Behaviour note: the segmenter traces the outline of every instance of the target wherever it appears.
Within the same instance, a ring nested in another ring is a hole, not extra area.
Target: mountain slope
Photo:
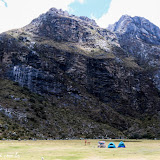
[[[21,127],[27,129],[27,134],[20,135],[16,130],[17,137],[33,138],[31,137],[44,138],[82,138],[115,137],[125,136],[130,137],[146,137],[151,138],[160,136],[159,128],[160,124],[159,116],[160,96],[155,84],[151,78],[152,72],[139,63],[134,55],[129,55],[125,48],[121,47],[122,46],[113,32],[98,27],[94,21],[86,17],[81,17],[71,16],[66,12],[52,8],[46,13],[35,19],[28,25],[20,29],[9,31],[0,35],[0,58],[1,64],[0,68],[1,86],[0,102],[1,108],[1,113],[9,122],[12,127],[15,123]],[[5,134],[2,133],[2,137],[7,137],[11,138],[10,133],[13,127]],[[15,114],[9,117],[7,110]],[[23,114],[20,121],[18,116]]]
[[[154,81],[154,83],[159,90],[160,90],[160,29],[146,19],[142,17],[131,17],[127,15],[125,15],[121,17],[119,21],[114,24],[109,26],[108,29],[116,34],[120,44],[122,48],[126,50],[127,52],[135,57],[138,64],[145,68],[148,67],[152,68],[153,72],[153,77],[151,77]]]

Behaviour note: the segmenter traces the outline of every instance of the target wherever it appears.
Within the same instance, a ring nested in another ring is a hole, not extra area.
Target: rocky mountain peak
[[[98,27],[98,26],[95,21],[95,20],[89,18],[85,16],[81,16],[79,17],[74,15],[70,15],[67,11],[63,11],[62,9],[51,8],[46,14],[48,15],[57,16],[63,16],[78,19],[76,20],[82,21],[91,25]]]
[[[128,24],[125,22],[131,22],[132,20],[132,18],[131,17],[127,15],[123,15],[119,20],[120,21],[115,22],[117,23],[111,24],[109,25],[107,29],[108,29],[113,32],[124,32],[125,26]]]
[[[32,21],[30,25],[29,23],[29,26],[38,26],[36,27],[40,26],[42,23],[46,23],[46,21],[50,20],[51,24],[54,20],[55,19],[59,17],[60,18],[71,19],[77,21],[78,21],[84,25],[91,25],[95,27],[100,27],[96,24],[95,20],[89,18],[84,16],[80,16],[80,17],[74,15],[70,15],[67,11],[63,11],[62,9],[51,8],[49,11],[41,15],[37,18]],[[27,27],[29,28],[31,27]]]
[[[67,11],[63,11],[62,9],[51,8],[47,13],[47,14],[56,15],[54,16],[58,15],[65,16],[69,16],[69,13]]]
[[[142,17],[134,16],[136,17],[131,17],[127,15],[123,15],[119,20],[119,21],[112,25],[109,25],[108,28],[109,30],[114,32],[118,35],[122,35],[125,34],[132,37],[133,38],[140,39],[146,42],[147,43],[151,44],[158,45],[160,44],[160,31],[159,27],[158,27],[152,23],[148,20]]]
[[[32,35],[45,38],[49,40],[53,40],[59,42],[65,42],[78,43],[78,45],[81,45],[93,48],[100,48],[106,51],[110,52],[110,48],[109,43],[113,45],[119,46],[118,40],[116,38],[115,34],[114,34],[106,29],[99,28],[95,21],[84,16],[76,17],[78,16],[71,15],[66,11],[60,10],[53,8],[52,7],[49,11],[44,14],[40,15],[39,17],[35,19],[28,25],[23,28],[24,31]]]
[[[44,14],[40,15],[39,17],[35,19],[28,25],[24,27],[24,30],[38,36],[45,37],[52,39],[56,41],[63,42],[81,42],[85,43],[90,40],[91,35],[93,35],[93,30],[97,30],[99,28],[95,21],[86,17],[82,16],[78,17],[74,15],[68,15],[70,14],[66,11],[60,10],[62,9],[51,8],[49,11]],[[95,36],[93,36],[92,37],[95,41]]]

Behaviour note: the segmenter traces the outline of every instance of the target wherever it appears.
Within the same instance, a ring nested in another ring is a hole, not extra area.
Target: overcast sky
[[[118,20],[122,15],[127,14],[131,16],[140,16],[146,18],[152,22],[153,23],[160,27],[160,0],[42,0],[0,0],[0,32],[6,31],[10,29],[19,28],[24,26],[30,23],[32,19],[36,18],[37,17],[41,14],[47,12],[50,8],[55,7],[59,9],[67,10],[71,14],[86,16],[90,18],[94,18],[97,22],[99,26],[106,28],[108,24],[112,24]]]

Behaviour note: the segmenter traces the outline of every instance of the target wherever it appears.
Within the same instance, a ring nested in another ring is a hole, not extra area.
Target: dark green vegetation
[[[82,137],[80,138],[90,137],[94,138],[98,135],[101,137],[105,132],[106,136],[108,133],[114,137],[115,136],[114,132],[118,133],[118,130],[115,129],[104,123],[96,122],[93,120],[96,118],[94,114],[99,114],[99,107],[96,106],[97,103],[100,104],[97,100],[92,101],[84,100],[84,103],[79,100],[75,102],[74,98],[67,97],[63,97],[59,98],[53,96],[51,97],[45,97],[35,94],[31,92],[26,88],[19,87],[17,83],[6,80],[1,80],[0,85],[3,92],[0,92],[1,110],[1,138],[17,139],[20,138],[26,139],[39,138],[58,138],[56,139],[62,138],[66,138],[70,137],[75,138]],[[80,107],[85,104],[83,103],[92,105],[92,108],[84,107],[85,108]],[[73,103],[77,104],[76,107]],[[1,107],[5,105],[5,108]],[[110,131],[112,129],[113,133]]]
[[[1,128],[0,133],[1,138],[18,139],[18,138],[29,139],[36,138],[41,139],[54,138],[58,139],[73,138],[103,138],[110,137],[151,138],[160,137],[160,92],[158,86],[159,82],[155,77],[158,70],[158,60],[154,59],[157,65],[150,65],[148,60],[146,63],[140,63],[138,57],[121,47],[115,34],[105,29],[99,28],[93,21],[88,19],[70,16],[63,12],[52,8],[50,11],[34,20],[27,26],[21,29],[9,31],[0,35],[0,100]]]

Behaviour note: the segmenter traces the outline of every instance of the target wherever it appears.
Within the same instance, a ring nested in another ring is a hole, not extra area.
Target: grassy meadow
[[[160,140],[126,140],[124,141],[126,146],[126,148],[117,148],[112,149],[104,148],[97,148],[98,142],[100,140],[86,140],[91,143],[85,146],[84,140],[56,140],[50,141],[52,140],[34,141],[30,141],[32,140],[28,141],[0,141],[0,160],[35,160],[91,160],[158,160],[160,157]],[[116,144],[116,148],[121,140],[105,140],[107,145],[112,141]]]

